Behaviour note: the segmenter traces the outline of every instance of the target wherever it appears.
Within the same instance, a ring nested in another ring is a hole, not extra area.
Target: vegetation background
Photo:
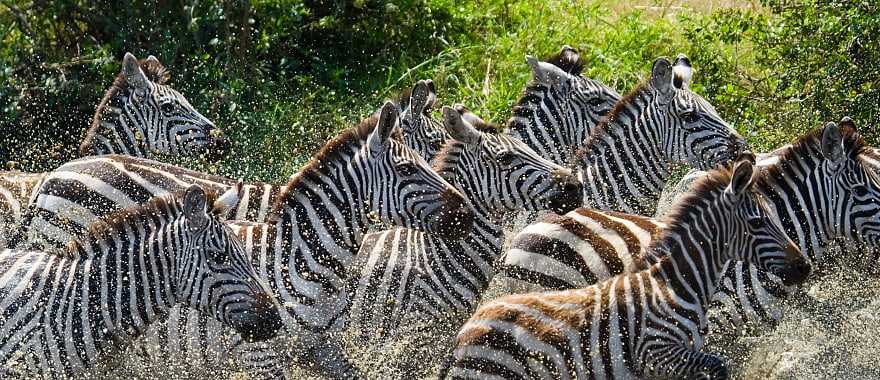
[[[524,55],[548,56],[567,43],[578,49],[588,64],[584,74],[603,81],[624,94],[642,79],[655,57],[687,53],[696,68],[693,88],[707,98],[759,151],[769,150],[824,122],[850,114],[875,146],[880,135],[874,127],[880,123],[880,5],[877,1],[775,0],[749,1],[693,0],[625,0],[620,2],[555,0],[352,0],[197,1],[167,0],[135,2],[99,0],[0,0],[0,163],[10,162],[21,170],[47,170],[73,157],[100,97],[118,72],[120,59],[127,50],[142,58],[153,53],[172,71],[172,86],[183,92],[200,111],[226,130],[236,144],[232,156],[215,167],[202,162],[185,163],[231,176],[278,181],[295,171],[323,142],[420,79],[433,78],[442,103],[462,102],[489,120],[503,123],[530,76]]]

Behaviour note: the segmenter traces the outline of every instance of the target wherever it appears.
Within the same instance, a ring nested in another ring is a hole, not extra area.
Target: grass
[[[432,78],[437,85],[439,98],[443,104],[463,103],[485,118],[503,125],[531,74],[525,62],[525,55],[543,57],[555,53],[564,43],[576,47],[588,64],[583,74],[602,81],[624,94],[646,76],[654,59],[660,56],[674,56],[681,51],[695,59],[696,73],[693,89],[700,92],[708,88],[703,84],[717,77],[701,77],[701,57],[708,56],[729,60],[728,64],[740,71],[754,70],[741,57],[747,57],[748,47],[736,42],[697,50],[684,33],[711,13],[731,7],[759,9],[753,1],[627,1],[609,6],[599,0],[574,2],[554,0],[540,3],[496,0],[454,3],[443,0],[431,0],[432,5],[451,9],[468,31],[454,36],[438,37],[439,52],[428,57],[418,57],[404,52],[381,74],[356,87],[374,90],[336,94],[305,79],[301,84],[303,92],[293,94],[277,94],[255,103],[254,109],[240,111],[228,127],[238,143],[237,154],[242,159],[221,164],[220,173],[238,177],[280,180],[292,173],[335,132],[350,125],[379,107],[384,100],[409,87],[419,79]],[[735,113],[728,115],[721,106],[722,115],[731,122],[741,121],[743,115]],[[753,125],[739,122],[740,132],[748,136]]]

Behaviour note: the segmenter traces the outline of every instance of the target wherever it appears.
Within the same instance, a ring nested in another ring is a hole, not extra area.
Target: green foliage
[[[119,59],[126,50],[140,57],[153,53],[173,72],[172,83],[236,142],[233,159],[212,168],[201,162],[184,163],[232,176],[276,180],[291,174],[329,137],[376,109],[382,101],[425,77],[435,79],[442,103],[462,102],[489,120],[503,124],[530,76],[524,55],[548,56],[567,43],[577,48],[588,65],[583,74],[604,81],[624,94],[643,79],[655,57],[686,53],[697,68],[692,88],[706,97],[760,151],[770,150],[825,121],[851,115],[874,143],[879,136],[872,127],[878,123],[878,91],[880,8],[875,2],[811,0],[798,1],[766,0],[760,9],[722,9],[706,14],[689,11],[657,14],[647,10],[617,11],[600,2],[500,0],[453,1],[449,0],[318,0],[162,2],[132,3],[79,0],[43,1],[0,0],[0,162],[17,159],[25,170],[47,169],[72,157],[97,103],[119,69]]]

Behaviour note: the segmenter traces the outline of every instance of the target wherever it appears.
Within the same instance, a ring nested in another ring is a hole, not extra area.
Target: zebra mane
[[[95,136],[100,128],[102,118],[110,106],[110,102],[118,95],[128,91],[129,85],[123,73],[121,71],[114,80],[111,86],[107,91],[97,107],[92,119],[91,123],[80,146],[79,151],[80,155],[87,155],[94,143]],[[167,83],[170,78],[170,71],[165,68],[158,60],[152,59],[140,59],[138,63],[141,69],[149,80],[158,85],[163,85]]]
[[[804,157],[812,154],[816,151],[821,152],[821,144],[824,128],[820,127],[812,130],[792,143],[790,148],[783,152],[780,158],[781,161],[798,157]],[[840,131],[844,149],[847,153],[850,159],[856,159],[858,155],[868,151],[870,148],[857,130],[852,125],[841,123],[837,125]]]
[[[375,128],[379,120],[379,112],[375,112],[366,118],[362,120],[355,126],[341,132],[327,143],[295,174],[290,177],[284,188],[278,195],[274,203],[271,207],[267,221],[274,222],[279,214],[291,192],[295,189],[305,173],[318,169],[328,161],[345,152],[345,148],[352,146],[355,143],[365,143],[370,134]],[[402,138],[402,133],[399,128],[394,128],[391,138],[399,142]]]
[[[650,246],[646,248],[646,252],[652,250],[656,247],[671,246],[669,239],[677,239],[676,236],[684,234],[686,230],[691,228],[695,217],[700,217],[694,211],[695,209],[705,207],[706,201],[721,196],[729,185],[733,174],[734,163],[730,162],[726,165],[717,167],[693,183],[689,191],[677,202],[672,207],[663,220],[667,227],[662,229],[658,229]],[[747,191],[756,195],[757,182]]]
[[[579,76],[582,72],[585,65],[583,58],[572,48],[566,45],[561,51],[543,60],[558,67],[568,73],[575,76]]]
[[[605,132],[613,121],[617,120],[617,115],[623,110],[638,96],[643,93],[653,91],[653,87],[650,80],[641,83],[623,97],[616,103],[611,111],[592,129],[587,137],[583,147],[577,150],[574,156],[575,160],[581,160],[589,156],[593,143],[599,135]]]
[[[174,209],[183,210],[182,204],[184,197],[184,190],[172,193],[154,197],[142,204],[114,211],[89,224],[84,235],[68,243],[66,249],[63,253],[68,257],[76,257],[76,252],[88,242],[100,241],[111,237],[115,232],[120,231],[126,226],[134,224],[141,220],[152,219],[160,215],[166,215]],[[217,193],[205,188],[206,204],[211,207],[210,214],[222,217],[224,210],[218,209],[212,206],[219,197]]]

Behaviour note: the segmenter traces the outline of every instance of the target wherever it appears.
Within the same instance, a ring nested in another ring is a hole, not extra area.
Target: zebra
[[[350,377],[355,370],[344,357],[334,335],[343,326],[349,302],[344,289],[348,269],[371,222],[376,219],[385,223],[423,230],[453,239],[464,236],[471,228],[473,216],[462,195],[429,167],[419,155],[392,137],[398,122],[398,108],[391,102],[386,102],[379,113],[364,120],[356,127],[342,133],[323,147],[299,173],[293,175],[276,198],[261,241],[267,242],[256,247],[248,246],[254,267],[285,306],[281,312],[287,336],[297,341],[289,345],[304,363],[316,363],[322,371],[334,377]],[[33,204],[31,230],[49,237],[55,231],[67,229],[64,220],[70,220],[75,227],[95,215],[101,215],[130,202],[137,202],[150,194],[168,192],[195,182],[207,187],[226,188],[216,178],[142,159],[122,156],[101,156],[67,163],[50,174],[40,188]],[[205,350],[223,346],[217,342],[197,341],[198,348]],[[176,339],[199,339],[178,335]],[[163,333],[174,338],[176,331]],[[253,241],[253,237],[241,236],[246,241]]]
[[[64,254],[6,249],[0,252],[0,333],[0,364],[6,377],[71,377],[112,365],[120,351],[178,302],[194,307],[232,327],[249,340],[260,341],[274,337],[282,323],[277,304],[270,290],[252,268],[241,243],[220,218],[229,206],[237,202],[237,189],[233,188],[219,197],[194,184],[183,192],[154,198],[143,205],[111,213],[96,221],[84,235],[69,244]]]
[[[221,130],[216,128],[212,122],[198,112],[183,95],[166,84],[170,77],[168,70],[152,55],[140,61],[130,53],[126,53],[123,58],[121,71],[99,104],[91,124],[79,149],[80,156],[122,154],[139,157],[153,158],[159,155],[192,156],[206,153],[215,159],[224,154],[228,143]]]
[[[440,151],[443,145],[450,137],[440,122],[431,117],[430,113],[437,104],[437,97],[435,87],[432,80],[419,80],[411,91],[401,95],[398,104],[401,109],[400,118],[400,130],[403,143],[421,155],[426,162],[430,162]]]
[[[121,71],[98,105],[91,124],[79,148],[79,155],[86,156],[119,153],[138,157],[155,158],[161,155],[192,156],[207,154],[212,161],[220,158],[229,147],[222,131],[192,107],[185,97],[167,84],[170,77],[168,70],[153,56],[140,60],[130,53],[126,53],[123,58]],[[8,246],[6,240],[15,241],[23,218],[22,209],[47,173],[26,173],[15,171],[0,172],[0,248]]]
[[[658,58],[653,64],[651,78],[621,99],[597,127],[592,129],[584,145],[575,156],[583,178],[585,193],[585,203],[594,208],[644,215],[652,215],[663,188],[675,164],[686,164],[697,169],[707,169],[735,159],[747,145],[742,137],[723,120],[706,100],[689,89],[688,84],[692,73],[689,61],[684,55],[679,55],[674,64],[664,58]]]
[[[794,142],[757,161],[761,174],[755,187],[767,200],[772,213],[810,261],[817,265],[823,263],[825,247],[839,238],[865,243],[875,249],[880,241],[880,206],[876,201],[880,196],[880,155],[865,144],[851,119],[845,117],[839,124],[830,123],[799,138]],[[499,266],[503,277],[512,278],[528,284],[534,289],[570,289],[591,284],[617,274],[642,269],[641,252],[665,226],[662,222],[648,218],[579,208],[563,216],[550,216],[522,230],[512,241]],[[737,310],[721,317],[721,328],[742,329],[742,321],[775,322],[779,315],[772,303],[788,294],[772,276],[766,279],[752,268],[732,268],[715,300]]]
[[[504,237],[502,226],[506,218],[520,210],[550,210],[563,213],[578,207],[583,192],[572,172],[541,157],[519,140],[498,132],[496,127],[485,122],[458,103],[454,108],[443,106],[444,126],[451,137],[433,164],[435,170],[465,195],[475,216],[473,229],[464,238],[454,239],[405,228],[391,229],[367,235],[357,255],[349,283],[352,300],[349,322],[354,330],[369,332],[372,338],[393,339],[399,332],[396,328],[416,322],[420,324],[461,321],[475,309],[494,272],[495,259],[501,254]]]
[[[512,109],[513,114],[508,121],[508,129],[511,135],[520,139],[541,156],[559,165],[572,166],[576,150],[582,148],[585,140],[591,131],[622,97],[617,92],[604,84],[581,75],[584,65],[577,50],[565,44],[558,53],[544,61],[539,61],[532,56],[525,57],[531,69],[533,77]]]
[[[702,352],[707,307],[726,265],[735,260],[744,260],[780,276],[788,285],[804,282],[810,271],[809,263],[794,244],[771,218],[762,195],[753,189],[753,166],[748,160],[737,162],[733,168],[719,168],[696,184],[693,191],[676,205],[667,220],[669,226],[645,249],[660,260],[641,271],[615,276],[598,284],[579,289],[504,296],[481,306],[458,333],[450,365],[440,378],[593,378],[597,379],[644,378],[726,379],[727,369],[722,357]]]

